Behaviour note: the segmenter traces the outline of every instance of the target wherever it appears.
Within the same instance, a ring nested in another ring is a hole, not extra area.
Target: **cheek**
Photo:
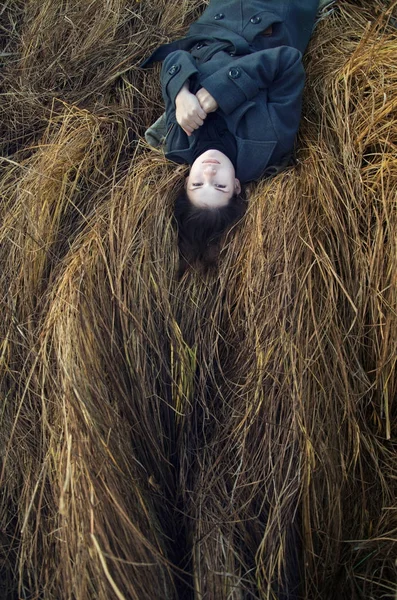
[[[229,189],[234,191],[235,185],[235,178],[230,176],[228,176],[227,181],[227,185]]]
[[[191,169],[188,176],[187,176],[185,180],[185,184],[187,185],[191,184],[196,176],[195,170],[193,169]]]

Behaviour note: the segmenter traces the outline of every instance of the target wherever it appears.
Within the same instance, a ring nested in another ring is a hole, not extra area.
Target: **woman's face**
[[[235,170],[233,164],[226,155],[217,150],[208,150],[199,156],[192,165],[189,175],[186,179],[186,187],[187,195],[191,203],[200,208],[218,208],[227,205],[231,197],[235,194],[240,193],[241,189],[239,180],[235,178]]]

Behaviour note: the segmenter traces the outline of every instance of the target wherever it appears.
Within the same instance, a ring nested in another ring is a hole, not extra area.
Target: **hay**
[[[203,7],[202,3],[142,2],[20,2],[6,1],[0,16],[3,37],[1,199],[1,393],[1,598],[86,599],[204,598],[208,599],[277,598],[280,582],[300,572],[303,599],[395,598],[396,534],[396,283],[397,93],[395,3],[342,1],[318,26],[306,57],[308,77],[296,167],[274,178],[251,186],[248,214],[226,239],[217,276],[187,271],[180,281],[172,205],[186,167],[176,168],[140,141],[144,130],[162,111],[155,73],[143,74],[135,65],[159,43],[178,36]]]

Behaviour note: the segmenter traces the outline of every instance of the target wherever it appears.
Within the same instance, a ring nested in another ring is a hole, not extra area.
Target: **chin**
[[[218,150],[214,149],[211,149],[206,151],[202,154],[195,160],[201,160],[205,158],[213,158],[219,160],[223,159],[221,160],[227,159],[225,160],[229,161],[228,157],[225,154]]]

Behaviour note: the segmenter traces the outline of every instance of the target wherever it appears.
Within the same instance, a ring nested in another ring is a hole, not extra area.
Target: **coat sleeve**
[[[199,72],[196,66],[195,60],[189,52],[182,50],[178,50],[169,54],[165,59],[163,63],[161,74],[162,95],[167,106],[169,102],[175,107],[175,98],[189,77]]]
[[[264,50],[237,58],[227,65],[222,67],[201,80],[201,85],[213,96],[224,113],[228,115],[245,102],[254,98],[261,89],[267,89],[269,102],[284,103],[290,98],[294,98],[301,95],[303,89],[305,76],[302,64],[302,54],[294,48],[287,46],[280,47]]]

